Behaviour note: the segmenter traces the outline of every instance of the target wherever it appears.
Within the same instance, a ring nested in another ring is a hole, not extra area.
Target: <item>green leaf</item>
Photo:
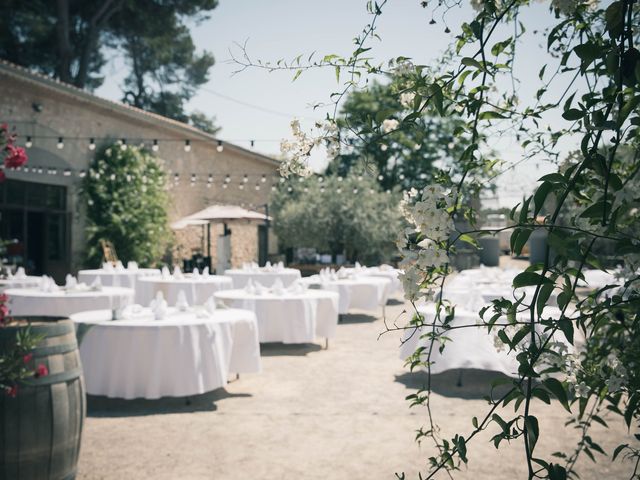
[[[540,288],[536,304],[538,315],[542,314],[543,310],[555,287],[554,283],[545,284]]]
[[[533,230],[532,228],[516,228],[511,236],[511,248],[512,252],[516,255],[520,255]]]
[[[564,334],[568,341],[573,345],[574,341],[574,327],[572,321],[563,316],[558,320],[557,324],[560,329]]]
[[[462,64],[467,66],[474,67],[480,70],[484,70],[481,64],[476,60],[470,57],[464,57],[461,61]]]
[[[584,111],[577,109],[569,109],[565,111],[564,111],[562,115],[562,116],[565,120],[572,121],[578,120],[584,117],[585,113]]]
[[[567,393],[564,386],[561,382],[554,378],[547,378],[542,382],[547,389],[553,394],[555,398],[559,400],[561,404],[567,411],[571,413]]]
[[[538,273],[534,272],[529,272],[525,271],[517,275],[513,280],[513,287],[518,288],[528,286],[536,286],[539,284],[553,284],[552,280]]]
[[[583,67],[589,64],[594,60],[599,57],[602,53],[601,47],[597,45],[590,41],[583,44],[577,45],[574,49],[575,53],[581,60],[583,64]]]
[[[553,187],[552,183],[545,181],[539,186],[534,195],[534,218],[539,213],[549,193],[552,191]]]
[[[606,28],[609,33],[611,38],[615,38],[620,36],[624,29],[624,12],[625,10],[623,1],[616,1],[607,7],[605,14],[605,18]]]
[[[504,119],[508,118],[499,112],[493,111],[483,111],[485,112],[481,112],[478,116],[480,120],[500,119]]]
[[[527,431],[527,435],[529,442],[529,453],[532,453],[534,449],[538,439],[539,435],[539,426],[537,418],[530,415],[525,418],[525,424]]]

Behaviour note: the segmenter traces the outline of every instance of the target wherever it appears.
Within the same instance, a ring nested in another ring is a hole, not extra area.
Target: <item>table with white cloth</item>
[[[12,316],[33,316],[66,317],[72,314],[88,310],[103,309],[113,311],[119,310],[133,303],[134,293],[132,289],[121,287],[103,287],[98,290],[76,290],[66,291],[62,289],[55,291],[43,291],[36,289],[9,289],[4,292],[9,296],[9,308]]]
[[[231,373],[257,373],[261,370],[260,355],[255,314],[251,311],[232,309],[221,309],[210,312],[200,309],[191,309],[183,312],[172,308],[164,319],[156,320],[149,309],[143,308],[124,319],[112,321],[108,310],[82,312],[71,316],[76,325],[87,393],[125,399],[142,398],[151,399],[197,395],[225,386]]]
[[[474,325],[470,327],[447,329],[444,334],[450,341],[446,341],[446,347],[440,352],[440,343],[436,341],[430,357],[432,364],[430,370],[433,375],[452,369],[476,369],[501,372],[510,376],[517,376],[519,362],[516,359],[517,352],[510,352],[506,346],[499,351],[494,342],[494,336],[497,335],[498,328],[494,328],[494,333],[488,333],[486,326],[476,324],[480,319],[479,313],[456,307],[454,320],[448,326],[453,327],[467,325]],[[434,304],[429,304],[418,307],[418,312],[424,316],[424,323],[429,325],[424,327],[406,328],[403,333],[402,344],[400,350],[400,359],[405,360],[416,352],[419,347],[425,347],[420,357],[425,362],[427,358],[431,341],[430,336],[422,336],[432,332],[431,324],[435,321],[436,309]],[[554,307],[547,307],[544,311],[546,316],[559,317],[560,311]],[[443,321],[446,314],[442,308],[439,323]],[[528,313],[524,311],[523,318]]]
[[[122,287],[136,289],[136,283],[139,278],[156,275],[160,275],[160,270],[151,268],[125,269],[112,269],[108,270],[103,268],[101,269],[80,270],[78,273],[78,281],[90,285],[99,279],[101,285],[106,286]]]
[[[214,297],[231,307],[251,310],[256,313],[260,343],[279,342],[290,344],[314,342],[317,337],[331,338],[335,336],[338,320],[338,302],[339,296],[334,292],[318,290],[309,290],[298,292],[283,292],[278,294],[270,292],[256,293],[250,293],[242,289],[237,289],[217,292]]]
[[[148,305],[158,292],[162,292],[164,297],[170,305],[174,305],[178,298],[179,292],[184,292],[187,301],[189,305],[203,305],[215,292],[223,290],[229,290],[233,288],[233,281],[228,277],[220,275],[196,276],[186,275],[182,278],[177,278],[173,277],[167,278],[161,276],[147,277],[138,280],[138,289],[136,295],[136,301],[142,305]]]
[[[335,292],[339,294],[339,314],[345,314],[354,309],[374,311],[381,307],[384,310],[388,297],[391,281],[387,278],[368,276],[358,276],[349,278],[337,279],[322,278],[319,274],[312,276],[303,278],[300,282],[309,286]]]
[[[380,265],[382,266],[365,267],[361,266],[353,268],[342,268],[341,270],[345,271],[351,276],[369,276],[386,278],[390,280],[389,290],[389,294],[402,293],[403,291],[402,283],[398,275],[402,272],[402,270],[394,268],[389,265]]]
[[[230,277],[233,281],[233,288],[237,289],[246,287],[250,280],[255,283],[256,282],[265,287],[272,287],[279,278],[284,287],[288,287],[301,278],[301,274],[299,270],[290,268],[278,269],[269,269],[261,268],[259,269],[231,269],[224,272],[225,276]]]
[[[37,276],[29,276],[19,277],[15,276],[10,278],[0,278],[0,293],[7,289],[12,288],[31,288],[36,287],[40,284],[41,277]]]

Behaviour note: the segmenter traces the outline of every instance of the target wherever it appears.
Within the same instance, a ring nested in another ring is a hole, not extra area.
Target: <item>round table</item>
[[[169,305],[175,305],[180,291],[184,292],[189,305],[202,305],[216,292],[222,290],[228,290],[233,288],[233,283],[230,277],[220,275],[198,276],[193,276],[189,275],[179,279],[171,277],[167,278],[160,276],[146,277],[138,279],[138,288],[136,292],[136,302],[147,306],[155,296],[158,291],[161,291]]]
[[[259,339],[261,343],[278,342],[290,344],[314,342],[317,337],[331,338],[335,336],[338,320],[338,295],[334,292],[315,290],[309,290],[298,293],[284,292],[280,294],[269,293],[257,294],[249,293],[241,289],[216,292],[215,297],[231,307],[246,309],[255,312],[258,323]]]
[[[9,298],[9,308],[12,316],[35,316],[66,317],[72,314],[88,310],[101,309],[112,311],[119,310],[133,303],[134,291],[128,288],[118,287],[103,287],[99,290],[80,290],[66,291],[62,289],[54,292],[45,292],[34,289],[9,289],[5,291]]]
[[[338,279],[332,279],[322,278],[319,274],[314,276],[303,278],[301,282],[310,286],[327,290],[333,291],[339,294],[339,314],[345,314],[354,309],[360,309],[370,311],[374,311],[381,307],[384,309],[388,298],[391,281],[387,278],[368,276],[358,276],[350,278]]]
[[[31,276],[17,277],[15,276],[10,278],[0,278],[0,293],[7,289],[12,288],[33,288],[38,287],[42,277],[36,276]]]
[[[517,376],[519,363],[516,359],[517,352],[510,352],[507,345],[499,352],[494,343],[494,334],[488,334],[486,326],[477,325],[477,327],[459,328],[446,331],[445,336],[450,339],[441,353],[439,349],[440,343],[434,341],[434,347],[430,359],[433,363],[430,368],[432,375],[453,369],[476,369],[501,372],[512,377]],[[408,328],[403,331],[402,344],[400,350],[400,359],[405,360],[412,355],[420,347],[425,347],[420,357],[426,361],[431,341],[429,337],[421,337],[432,331],[431,325],[426,327]],[[480,319],[479,313],[456,307],[455,316],[450,326],[475,325]],[[418,311],[425,317],[425,323],[430,324],[435,320],[436,309],[434,304],[429,304],[418,307]],[[554,307],[546,307],[544,317],[559,317],[560,311]],[[523,320],[528,319],[528,310],[520,315]],[[556,340],[566,342],[560,333]],[[446,314],[443,308],[441,312],[441,322]],[[492,316],[489,311],[485,316],[486,320]],[[493,331],[497,335],[498,326]],[[568,345],[570,351],[572,346]]]
[[[161,270],[150,268],[141,268],[132,270],[128,269],[117,269],[115,268],[110,270],[100,269],[80,270],[78,273],[78,281],[91,286],[98,278],[102,286],[109,286],[130,288],[135,290],[137,286],[136,284],[138,279],[146,276],[159,275]]]
[[[109,310],[91,311],[72,315],[71,319],[76,323],[87,393],[125,399],[141,398],[154,399],[165,397],[179,397],[200,394],[225,386],[231,373],[256,373],[260,371],[260,357],[255,314],[247,310],[223,309],[209,313],[202,309],[179,312],[173,308],[163,320],[154,320],[151,310],[144,308],[138,313],[131,313],[129,318],[111,321]]]
[[[237,289],[246,287],[249,281],[256,282],[263,286],[268,287],[273,286],[276,280],[280,279],[284,287],[288,287],[301,278],[300,271],[296,269],[286,268],[278,270],[276,269],[267,269],[261,268],[259,269],[252,269],[246,270],[236,269],[226,270],[223,275],[230,277],[233,281],[233,287]]]

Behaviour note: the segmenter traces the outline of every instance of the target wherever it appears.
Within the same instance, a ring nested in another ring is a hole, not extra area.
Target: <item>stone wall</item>
[[[217,143],[202,133],[181,124],[122,105],[87,96],[84,92],[74,93],[70,87],[57,85],[54,81],[33,79],[27,73],[24,79],[0,71],[0,120],[16,127],[20,135],[19,143],[23,144],[27,135],[32,137],[33,145],[28,151],[30,167],[39,166],[54,167],[58,172],[54,175],[19,171],[7,173],[8,178],[33,182],[66,185],[68,193],[67,204],[72,217],[71,234],[71,270],[75,272],[81,265],[85,248],[85,213],[87,207],[78,192],[82,179],[75,173],[66,177],[62,172],[68,168],[75,172],[88,167],[94,154],[88,147],[89,141],[74,139],[96,137],[96,143],[126,138],[129,144],[151,143],[151,139],[158,139],[159,149],[157,154],[163,161],[170,178],[170,220],[174,221],[215,203],[240,205],[262,211],[261,205],[266,204],[276,172],[276,163],[263,156],[230,144],[223,144],[223,151],[219,153]],[[234,266],[257,258],[257,227],[253,225],[234,226],[232,249]],[[175,233],[175,251],[190,256],[192,248],[201,248],[201,227],[190,227]],[[212,226],[212,252],[215,256],[215,242],[222,226]],[[63,149],[57,149],[58,137],[66,138]],[[191,141],[191,151],[186,153],[184,146],[187,139]],[[196,182],[192,184],[191,175],[196,175]],[[213,182],[207,182],[211,174]],[[230,182],[224,182],[228,174]]]

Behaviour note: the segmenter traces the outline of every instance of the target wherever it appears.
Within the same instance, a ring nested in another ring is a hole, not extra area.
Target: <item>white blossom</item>
[[[413,107],[414,100],[416,95],[415,92],[403,92],[400,96],[400,102],[402,106],[408,109],[412,109]]]
[[[388,133],[397,129],[399,125],[399,121],[395,119],[385,119],[382,123],[382,128],[383,132]]]
[[[590,390],[590,388],[586,385],[587,384],[583,381],[574,386],[575,397],[580,398],[587,398],[589,394]]]

